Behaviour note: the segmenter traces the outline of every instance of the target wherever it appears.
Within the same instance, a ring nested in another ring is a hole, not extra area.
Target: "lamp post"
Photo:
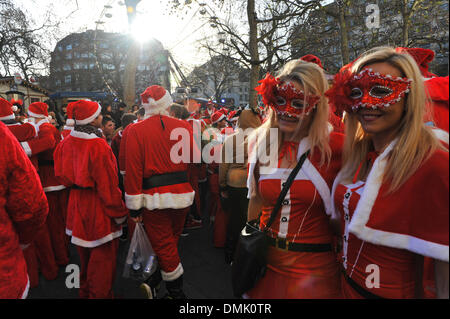
[[[135,103],[135,86],[136,68],[138,63],[139,57],[139,43],[130,36],[131,45],[128,52],[127,56],[127,60],[124,73],[124,101],[129,108]],[[136,7],[141,0],[125,0],[125,4],[127,11],[128,19],[129,31],[131,31],[131,27],[135,19],[136,15]]]

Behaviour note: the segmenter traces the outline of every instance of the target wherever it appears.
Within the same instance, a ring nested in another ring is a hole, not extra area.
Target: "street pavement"
[[[213,228],[209,223],[204,221],[202,228],[189,231],[189,235],[185,237],[180,237],[179,244],[179,251],[184,271],[184,289],[185,293],[189,299],[233,299],[231,283],[231,267],[225,263],[223,249],[214,247],[213,242]],[[66,287],[66,278],[71,274],[65,272],[65,267],[60,267],[58,279],[51,281],[47,281],[41,274],[38,287],[29,290],[28,298],[33,299],[74,299],[78,298],[78,289],[74,288],[70,289]],[[117,262],[116,279],[114,285],[114,294],[115,298],[124,299],[141,299],[143,297],[139,289],[140,282],[122,276],[125,260],[128,250],[130,239],[125,242],[120,241]],[[70,264],[75,264],[79,265],[79,258],[75,246],[70,245]],[[164,295],[166,291],[163,284],[159,296]]]

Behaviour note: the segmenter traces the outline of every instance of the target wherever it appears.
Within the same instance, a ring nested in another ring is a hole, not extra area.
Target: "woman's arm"
[[[449,299],[449,263],[444,261],[434,259],[435,274],[436,296],[437,299]]]
[[[262,210],[262,201],[258,193],[256,192],[254,195],[253,193],[249,201],[248,212],[247,220],[250,221],[256,219],[259,215]]]

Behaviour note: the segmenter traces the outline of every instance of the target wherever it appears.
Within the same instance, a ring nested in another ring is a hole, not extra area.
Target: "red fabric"
[[[181,263],[178,251],[178,242],[181,232],[183,231],[184,225],[189,208],[185,208],[177,210],[171,209],[155,210],[151,211],[145,210],[142,215],[145,229],[150,242],[158,258],[158,262],[162,270],[167,273],[173,272],[179,265]]]
[[[220,196],[219,189],[220,191],[219,182],[219,177],[217,173],[209,175],[208,180],[210,193],[210,197],[209,202],[210,206],[209,213],[210,211],[210,216],[214,216],[214,238],[213,240],[214,246],[220,248],[225,247],[226,237],[226,233],[229,217],[227,213],[224,210],[221,205]]]
[[[50,281],[56,279],[58,275],[58,266],[56,262],[51,240],[49,230],[47,223],[46,222],[39,230],[34,241],[35,250],[38,262],[38,266],[41,273],[43,274],[44,278]]]
[[[67,236],[65,232],[67,212],[67,206],[69,198],[70,189],[65,189],[60,191],[46,193],[49,206],[49,212],[47,220],[47,225],[52,246],[56,264],[59,265],[67,265],[69,261]]]
[[[120,146],[122,137],[122,134],[123,130],[119,131],[114,135],[114,136],[111,142],[111,148],[113,152],[113,153],[117,160],[119,159]]]
[[[29,123],[23,123],[25,124],[17,123],[16,124],[12,124],[6,125],[9,129],[17,139],[20,142],[24,142],[32,139],[37,136],[36,135],[36,131],[33,125]]]
[[[98,137],[86,139],[71,135],[59,144],[54,153],[55,167],[55,173],[63,182],[67,186],[77,185],[86,189],[72,189],[70,194],[67,213],[67,221],[66,228],[72,232],[72,243],[86,247],[96,246],[107,240],[111,240],[121,235],[121,226],[117,225],[114,218],[121,218],[128,214],[122,199],[122,194],[118,186],[118,179],[117,164],[111,149],[103,139]]]
[[[128,134],[130,127],[135,124],[129,124],[122,132],[122,136],[119,149],[119,155],[118,159],[119,169],[121,172],[125,172],[126,158],[126,138]]]
[[[35,124],[37,134],[36,138],[26,141],[31,149],[31,160],[35,166],[38,170],[38,154],[48,151],[51,152],[55,147],[57,143],[57,139],[55,139],[55,134],[54,136],[53,131],[48,125],[52,124],[49,124],[47,119],[44,119]],[[44,128],[41,130],[41,126]]]
[[[115,279],[118,243],[118,239],[116,239],[97,247],[93,248],[86,248],[77,246],[77,250],[80,257],[81,270],[80,277],[80,287],[79,294],[80,298],[99,299],[109,299],[113,298],[113,284]]]
[[[3,123],[0,123],[0,298],[16,298],[21,297],[27,284],[27,269],[25,260],[19,243],[26,244],[31,242],[39,229],[45,222],[48,211],[47,201],[35,169],[14,136]]]
[[[434,122],[435,126],[448,132],[449,132],[449,76],[445,77],[436,77],[425,81],[425,85],[429,98],[430,96],[433,116],[432,121]],[[425,119],[426,121],[431,119]]]
[[[39,268],[38,261],[35,248],[34,243],[31,243],[27,248],[23,250],[24,260],[25,258],[26,264],[26,269],[30,283],[30,288],[34,288],[38,286],[39,284]]]
[[[434,51],[430,49],[418,48],[413,48],[397,47],[396,50],[397,52],[411,55],[414,59],[419,67],[419,68],[421,72],[424,77],[430,78],[435,76],[434,74],[428,71],[429,67],[429,63],[433,61],[435,55]]]
[[[73,129],[73,128],[70,129],[65,126],[61,133],[63,139],[70,135],[70,134]]]
[[[158,198],[162,195],[170,196],[170,194],[184,195],[182,202],[192,194],[193,190],[189,183],[181,183],[172,185],[157,187],[145,190],[142,189],[142,182],[144,178],[162,174],[187,171],[188,167],[188,163],[192,162],[192,152],[193,146],[191,142],[193,138],[191,126],[184,121],[166,116],[161,116],[157,115],[135,124],[125,130],[126,136],[126,168],[125,189],[126,195],[152,195],[159,194]],[[172,148],[177,149],[176,143],[178,146],[185,141],[189,145],[183,144],[177,155],[180,155],[182,150],[189,151],[186,163],[183,158],[180,163],[175,163],[171,157],[171,152]],[[138,209],[144,206],[144,200],[136,202],[133,198],[126,197],[126,201],[128,209]],[[189,140],[182,140],[180,135],[176,141],[170,138],[172,131],[176,129],[188,134]],[[163,129],[161,121],[165,124]],[[170,207],[157,207],[161,209]],[[165,206],[164,201],[161,205]]]
[[[201,216],[201,206],[199,187],[199,182],[200,166],[196,164],[190,164],[188,170],[188,178],[192,188],[195,192],[195,195],[194,199],[196,207],[196,212],[197,216]]]
[[[321,253],[297,252],[284,251],[270,246],[268,254],[268,268],[264,277],[258,282],[256,286],[247,293],[248,297],[255,299],[337,299],[342,298],[340,283],[339,270],[336,263],[335,254],[332,252]]]

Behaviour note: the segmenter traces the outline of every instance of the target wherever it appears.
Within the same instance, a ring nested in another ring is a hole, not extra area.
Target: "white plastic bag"
[[[123,277],[139,280],[146,280],[154,273],[158,265],[156,256],[147,236],[144,228],[141,223],[136,223],[136,225],[130,245],[125,263],[123,274]]]

